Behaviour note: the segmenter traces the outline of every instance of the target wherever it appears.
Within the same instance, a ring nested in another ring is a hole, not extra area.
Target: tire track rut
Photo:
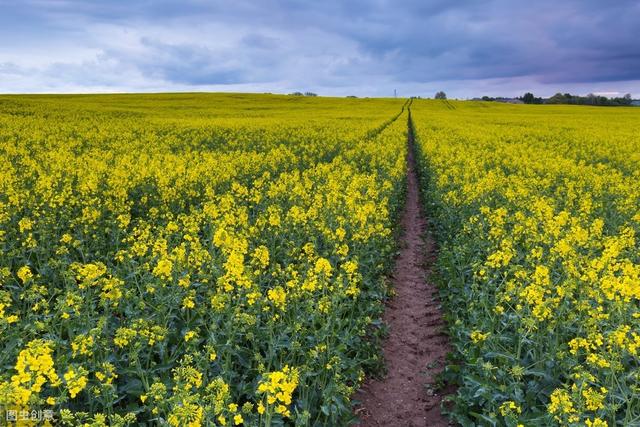
[[[353,398],[360,403],[354,411],[360,419],[360,427],[396,426],[401,427],[432,427],[449,426],[448,420],[440,412],[442,397],[432,386],[445,364],[445,358],[450,349],[441,312],[437,289],[429,278],[435,255],[435,243],[426,233],[427,221],[421,209],[415,159],[413,126],[409,109],[408,122],[407,189],[406,202],[401,222],[403,233],[400,241],[401,251],[397,259],[391,279],[395,295],[387,305],[383,319],[389,327],[389,335],[383,346],[384,359],[388,374],[381,380],[368,380]]]

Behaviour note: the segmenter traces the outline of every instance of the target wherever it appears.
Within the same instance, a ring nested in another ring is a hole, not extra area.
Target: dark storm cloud
[[[523,90],[529,87],[575,87],[634,86],[640,78],[640,8],[639,1],[558,0],[490,0],[482,2],[467,0],[336,1],[310,2],[305,0],[221,1],[130,1],[30,0],[19,2],[0,1],[0,91],[35,91],[69,87],[122,90],[173,89],[246,85],[263,89],[317,88],[364,91],[377,86],[383,92],[394,86],[421,88],[447,86],[487,87],[487,81],[510,90]]]

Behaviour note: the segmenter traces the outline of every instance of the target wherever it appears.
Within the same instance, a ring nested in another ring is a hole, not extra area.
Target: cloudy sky
[[[444,90],[452,97],[464,98],[485,95],[519,95],[528,90],[545,97],[557,92],[620,94],[629,92],[640,98],[640,0],[319,0],[145,0],[0,0],[0,93],[44,92],[213,91],[287,92],[309,90],[325,95],[391,96],[395,88],[400,96],[433,96],[436,90]]]

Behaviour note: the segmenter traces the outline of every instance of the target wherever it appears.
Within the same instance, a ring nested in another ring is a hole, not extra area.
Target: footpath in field
[[[384,345],[383,350],[387,373],[381,380],[369,380],[355,396],[355,400],[360,402],[355,411],[361,420],[359,425],[363,427],[385,426],[420,427],[427,426],[431,427],[448,426],[448,420],[441,415],[440,406],[442,396],[432,387],[437,375],[442,369],[449,349],[436,288],[429,280],[430,270],[435,258],[435,246],[433,241],[426,233],[427,221],[421,209],[413,145],[413,131],[409,115],[407,171],[407,197],[402,219],[403,234],[400,241],[400,252],[391,278],[395,295],[386,307],[384,321],[389,327],[389,336]]]

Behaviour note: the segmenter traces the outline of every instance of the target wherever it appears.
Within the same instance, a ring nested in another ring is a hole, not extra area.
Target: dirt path
[[[383,319],[389,327],[389,336],[383,347],[387,376],[380,380],[368,380],[353,398],[362,403],[354,410],[360,418],[362,427],[386,426],[395,427],[436,427],[449,425],[447,419],[441,415],[440,404],[442,397],[431,386],[444,365],[445,356],[449,349],[436,288],[429,280],[430,269],[435,257],[434,241],[426,234],[427,222],[420,206],[416,168],[413,149],[413,134],[410,126],[408,138],[409,150],[407,161],[407,199],[402,218],[403,235],[400,242],[401,250],[391,278],[396,294],[387,306]]]

